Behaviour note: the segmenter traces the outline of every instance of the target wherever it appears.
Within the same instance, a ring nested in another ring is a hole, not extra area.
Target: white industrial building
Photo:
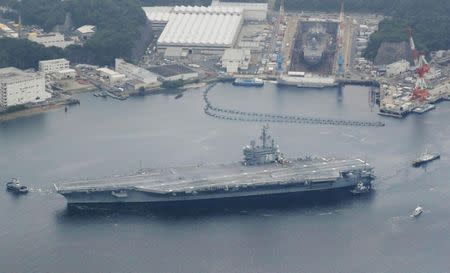
[[[93,36],[95,34],[96,28],[94,25],[84,25],[76,29],[76,33],[81,40],[86,40]]]
[[[266,3],[255,3],[233,2],[221,2],[218,0],[212,0],[211,6],[214,7],[235,7],[242,8],[243,10],[243,16],[244,20],[253,21],[264,21],[267,19],[268,9],[268,4]]]
[[[46,47],[50,47],[52,46],[57,47],[64,48],[75,43],[71,40],[65,40],[65,39],[64,35],[54,32],[56,33],[32,33],[28,34],[28,39],[32,41],[43,45]]]
[[[116,58],[115,61],[115,71],[117,72],[125,75],[127,79],[140,81],[148,85],[151,85],[158,84],[158,79],[157,75],[145,69],[124,61],[125,60]]]
[[[77,75],[77,73],[75,69],[67,68],[68,69],[63,69],[55,72],[53,73],[53,77],[59,80],[70,79],[74,79]]]
[[[106,67],[102,67],[97,69],[96,70],[100,77],[104,78],[109,84],[113,84],[118,83],[124,81],[126,77],[125,75],[118,72],[110,69]]]
[[[268,12],[268,3],[254,3],[222,2],[213,0],[210,7],[200,6],[168,6],[142,7],[148,19],[151,23],[153,31],[162,31],[157,43],[158,51],[171,56],[185,56],[189,53],[197,53],[221,55],[226,48],[231,48],[235,45],[244,20],[253,21],[266,21]]]
[[[63,58],[59,59],[56,59],[39,61],[39,71],[44,73],[47,74],[56,72],[61,70],[68,69],[69,69],[69,61]]]
[[[409,71],[410,67],[410,63],[404,59],[397,62],[387,65],[386,66],[386,75],[389,76],[393,76],[401,74],[405,72]]]
[[[305,77],[306,75],[306,73],[302,71],[288,71],[287,75],[293,77]]]
[[[251,54],[249,49],[240,49],[232,48],[230,49],[226,49],[223,54],[221,59],[222,67],[225,68],[227,73],[232,74],[238,73],[239,71],[248,69],[251,57]]]
[[[221,2],[217,0],[213,0],[210,7],[217,8],[237,8],[242,9],[243,19],[247,21],[263,21],[267,20],[268,8],[268,3],[252,3],[230,2]],[[170,19],[175,17],[174,15],[176,11],[177,7],[171,6],[153,6],[149,7],[142,7],[148,19],[152,25],[152,29],[156,31],[162,31]],[[204,7],[185,7],[188,8],[206,8]]]
[[[30,103],[41,102],[51,98],[51,94],[45,91],[45,78],[44,74],[32,72],[26,72],[13,67],[8,67],[0,69],[0,107],[3,108]]]
[[[162,31],[171,17],[171,13],[174,7],[172,6],[154,6],[152,7],[143,7],[144,12],[145,12],[148,19],[151,23],[152,29],[155,31]]]
[[[263,21],[267,19],[268,3],[254,3],[222,2],[214,0],[210,7],[198,6],[176,6],[172,7],[168,6],[142,7],[148,18],[154,31],[162,31],[157,43],[158,51],[161,53],[169,52],[167,56],[185,56],[190,53],[216,54],[221,55],[226,48],[232,48],[235,44],[242,26],[244,20],[253,21]]]
[[[440,51],[432,52],[431,53],[432,60],[441,65],[446,65],[444,64],[450,63],[450,50],[438,50]]]
[[[19,33],[13,30],[8,26],[2,23],[0,23],[0,36],[3,36],[11,38],[19,38]]]
[[[209,54],[217,54],[221,55],[225,49],[233,47],[236,41],[243,22],[243,9],[235,7],[211,7],[189,6],[175,6],[171,12],[168,21],[157,42],[158,51],[164,53],[167,48],[179,48],[180,54],[183,52],[189,52]]]
[[[185,66],[176,64],[171,64],[169,65],[165,65],[150,67],[149,70],[154,73],[158,75],[162,82],[163,81],[172,81],[181,80],[188,81],[198,79],[199,75],[198,72],[195,71]]]

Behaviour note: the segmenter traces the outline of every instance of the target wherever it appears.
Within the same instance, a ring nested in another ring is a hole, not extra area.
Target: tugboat
[[[440,154],[436,153],[431,153],[427,151],[426,152],[422,154],[416,159],[412,162],[412,166],[415,167],[420,167],[420,166],[429,162],[440,158]]]
[[[419,206],[413,211],[413,213],[409,216],[413,218],[417,217],[423,213],[423,208]]]
[[[357,195],[365,193],[368,193],[371,189],[371,187],[369,186],[364,185],[364,183],[363,182],[359,182],[355,187],[355,188],[350,191],[352,194]]]
[[[7,190],[15,193],[24,194],[28,193],[28,187],[20,184],[19,180],[16,178],[11,178],[11,180],[6,183],[6,186]]]

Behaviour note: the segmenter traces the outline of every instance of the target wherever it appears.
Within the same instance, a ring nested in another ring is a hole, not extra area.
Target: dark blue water
[[[383,120],[388,124],[385,128],[365,128],[306,126],[291,124],[271,124],[271,131],[286,156],[318,155],[362,158],[374,165],[378,177],[374,184],[375,191],[371,196],[338,200],[319,200],[311,204],[295,203],[281,207],[269,204],[260,207],[227,208],[211,211],[205,208],[184,213],[165,213],[143,210],[89,212],[74,214],[67,210],[64,198],[52,192],[52,183],[59,180],[127,173],[142,167],[157,167],[198,163],[222,163],[241,160],[241,147],[259,134],[261,124],[245,123],[213,119],[203,113],[202,89],[190,91],[177,101],[172,95],[158,95],[124,101],[104,100],[85,94],[80,96],[82,106],[70,108],[67,114],[61,109],[36,116],[0,124],[0,180],[16,176],[33,189],[29,195],[16,197],[5,192],[0,194],[0,272],[412,272],[450,272],[450,137],[450,103],[441,103],[434,112],[401,120],[380,118],[369,105],[368,88],[348,87],[341,94],[336,90],[303,90],[295,88],[280,88],[267,84],[263,89],[237,88],[230,85],[218,85],[211,94],[210,100],[219,106],[252,111],[315,115],[337,118]],[[412,169],[409,161],[427,148],[441,152],[442,158],[425,168]],[[426,210],[419,219],[411,219],[409,215],[418,204]]]

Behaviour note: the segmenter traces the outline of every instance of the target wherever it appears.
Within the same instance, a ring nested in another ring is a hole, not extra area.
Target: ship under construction
[[[69,205],[86,205],[127,203],[151,203],[157,205],[172,205],[196,201],[214,201],[235,199],[279,197],[289,194],[329,191],[341,189],[349,191],[362,184],[370,188],[374,175],[373,167],[361,159],[310,158],[286,159],[274,141],[268,134],[268,126],[263,126],[260,138],[262,143],[258,146],[254,140],[243,148],[243,161],[229,164],[201,165],[140,170],[137,174],[116,177],[58,183],[54,185],[57,192],[65,196]]]
[[[318,23],[307,32],[303,34],[304,36],[303,40],[305,43],[303,50],[303,58],[306,63],[311,66],[316,66],[320,64],[328,48],[331,44],[331,35],[327,33],[324,27]]]

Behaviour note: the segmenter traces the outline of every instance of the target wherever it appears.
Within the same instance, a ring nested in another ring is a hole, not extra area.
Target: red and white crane
[[[425,76],[430,70],[430,65],[426,60],[425,56],[416,49],[412,34],[411,28],[408,29],[409,34],[410,46],[412,52],[414,63],[416,67],[417,80],[414,89],[412,93],[411,100],[416,101],[420,101],[422,102],[427,100],[429,96],[429,91],[428,93],[429,86],[425,80]]]

